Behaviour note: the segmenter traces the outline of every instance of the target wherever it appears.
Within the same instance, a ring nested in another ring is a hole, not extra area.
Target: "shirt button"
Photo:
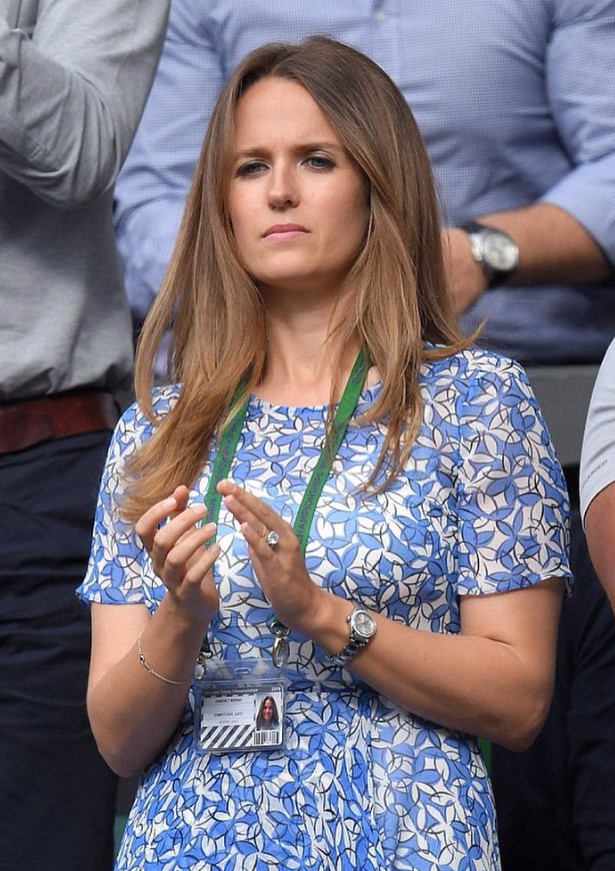
[[[381,11],[378,11],[373,14],[373,19],[377,22],[384,22],[387,18],[387,16],[385,12]]]

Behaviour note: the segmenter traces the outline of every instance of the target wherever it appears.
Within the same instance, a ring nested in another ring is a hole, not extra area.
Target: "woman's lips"
[[[304,226],[296,224],[278,224],[270,227],[263,233],[263,238],[276,237],[286,237],[299,235],[308,233],[307,229]]]

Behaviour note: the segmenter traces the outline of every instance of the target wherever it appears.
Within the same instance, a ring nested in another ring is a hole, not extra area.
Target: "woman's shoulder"
[[[523,367],[515,360],[493,352],[474,348],[468,348],[444,357],[427,360],[422,368],[420,386],[428,420],[437,420],[461,434],[498,426],[506,419],[509,428],[518,425],[542,425],[542,416],[533,391]]]
[[[154,386],[151,391],[151,415],[147,413],[136,400],[129,404],[123,412],[115,430],[110,450],[111,455],[116,454],[125,457],[133,453],[136,449],[150,438],[153,433],[156,421],[160,421],[165,417],[176,402],[180,393],[179,385],[173,385]]]
[[[176,384],[153,386],[150,395],[152,417],[158,420],[163,419],[169,412],[177,401],[180,394],[180,387]],[[150,417],[136,400],[125,409],[120,419],[124,431],[130,431],[134,434],[140,434],[153,428]]]
[[[489,390],[489,385],[495,388],[505,389],[506,385],[516,390],[520,389],[525,393],[532,393],[527,376],[522,366],[516,360],[491,351],[472,347],[445,356],[435,355],[426,359],[421,368],[421,380],[423,388],[429,393],[443,389],[452,390],[466,396],[470,395],[478,389]]]

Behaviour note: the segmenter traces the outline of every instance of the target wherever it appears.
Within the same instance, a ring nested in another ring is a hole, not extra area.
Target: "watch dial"
[[[517,245],[506,238],[498,234],[485,234],[483,241],[483,256],[488,266],[495,270],[505,272],[513,270],[517,264],[518,252]]]
[[[372,617],[368,613],[360,612],[355,615],[354,624],[357,632],[364,637],[371,637],[375,628],[375,623]]]

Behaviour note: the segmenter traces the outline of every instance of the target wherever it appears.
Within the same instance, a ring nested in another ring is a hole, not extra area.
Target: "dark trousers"
[[[97,488],[109,439],[109,432],[71,436],[0,457],[0,871],[109,871],[113,864],[113,825],[117,779],[98,754],[88,723],[85,704],[90,645],[89,611],[74,595],[86,569]]]
[[[556,679],[553,702],[546,724],[534,745],[524,753],[514,754],[494,745],[492,749],[492,776],[498,814],[503,871],[613,871],[615,867],[615,617],[592,568],[578,513],[575,509],[572,518],[571,558],[575,581],[572,595],[563,602],[558,643]]]

